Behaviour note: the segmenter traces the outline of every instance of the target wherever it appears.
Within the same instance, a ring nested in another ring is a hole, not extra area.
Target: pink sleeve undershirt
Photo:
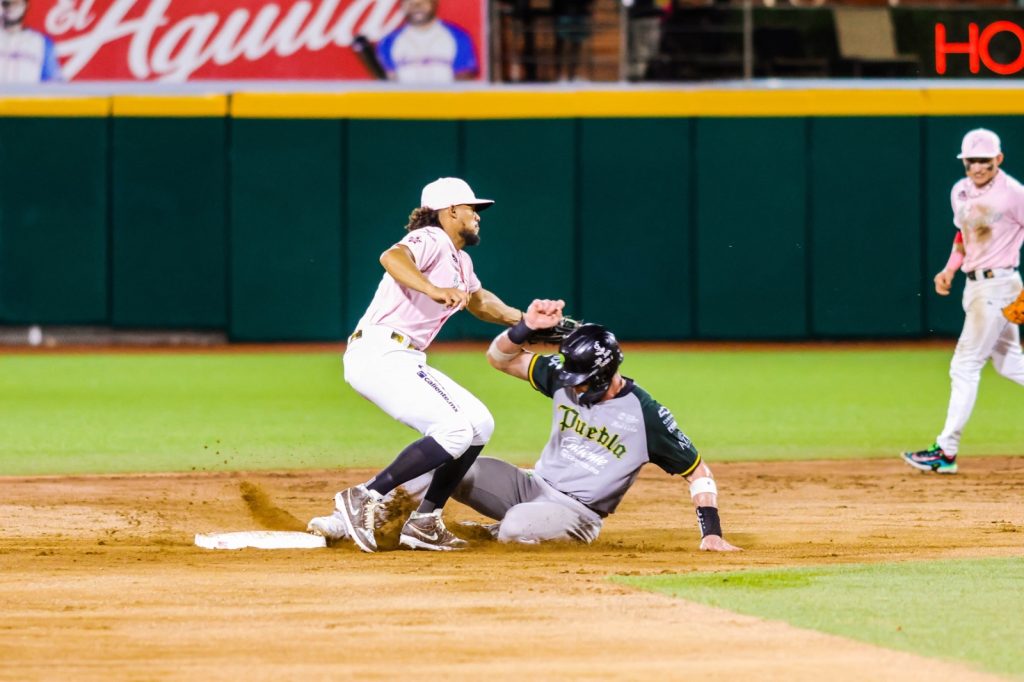
[[[960,268],[963,263],[965,256],[956,246],[963,243],[963,237],[962,232],[958,231],[954,243],[949,259],[944,269],[945,271],[956,270]]]

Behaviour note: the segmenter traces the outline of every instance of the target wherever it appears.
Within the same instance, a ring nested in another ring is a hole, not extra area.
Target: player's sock
[[[433,470],[453,460],[452,456],[432,437],[425,437],[410,444],[397,456],[395,460],[366,484],[367,488],[382,494],[386,494],[406,482],[416,477]]]
[[[442,465],[435,472],[431,482],[417,510],[422,513],[429,513],[438,508],[442,508],[477,458],[481,452],[484,446],[470,446],[463,455],[457,459]]]

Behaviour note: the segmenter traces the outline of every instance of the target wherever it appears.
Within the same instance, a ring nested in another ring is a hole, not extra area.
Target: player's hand
[[[731,544],[724,540],[721,536],[715,535],[707,535],[702,540],[700,544],[700,549],[704,551],[742,551],[742,549]]]
[[[561,321],[563,314],[562,312],[565,304],[563,300],[535,299],[531,303],[524,315],[524,321],[529,328],[534,330],[541,329],[548,329],[554,327]]]
[[[435,301],[442,304],[447,308],[453,308],[456,310],[461,310],[467,306],[470,296],[468,292],[455,288],[438,288],[429,296]]]
[[[953,278],[955,273],[944,270],[936,274],[934,278],[935,289],[938,294],[942,296],[946,296],[950,294]]]

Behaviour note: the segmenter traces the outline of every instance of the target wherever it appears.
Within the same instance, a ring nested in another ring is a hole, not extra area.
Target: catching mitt
[[[563,340],[577,328],[585,323],[569,317],[563,317],[561,321],[555,326],[547,329],[539,329],[531,331],[527,339],[527,343],[536,344],[543,344],[560,345]]]
[[[1024,290],[1018,296],[1016,300],[1006,307],[1002,309],[1003,314],[1011,323],[1020,325],[1024,323]]]

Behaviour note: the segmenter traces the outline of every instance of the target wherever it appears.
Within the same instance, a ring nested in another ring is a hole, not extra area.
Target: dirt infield
[[[0,679],[150,680],[157,679],[368,679],[423,678],[496,679],[905,680],[992,679],[954,663],[919,657],[629,589],[606,581],[608,575],[760,568],[810,564],[1021,555],[1024,542],[1024,458],[993,457],[964,460],[960,476],[919,475],[896,461],[716,464],[727,536],[748,551],[730,555],[699,553],[693,513],[683,484],[653,470],[645,473],[593,546],[508,547],[484,542],[458,555],[392,551],[367,556],[348,545],[324,550],[202,550],[191,545],[195,532],[290,528],[329,510],[334,490],[363,479],[367,471],[0,479]],[[446,512],[449,520],[479,518],[456,503]]]

